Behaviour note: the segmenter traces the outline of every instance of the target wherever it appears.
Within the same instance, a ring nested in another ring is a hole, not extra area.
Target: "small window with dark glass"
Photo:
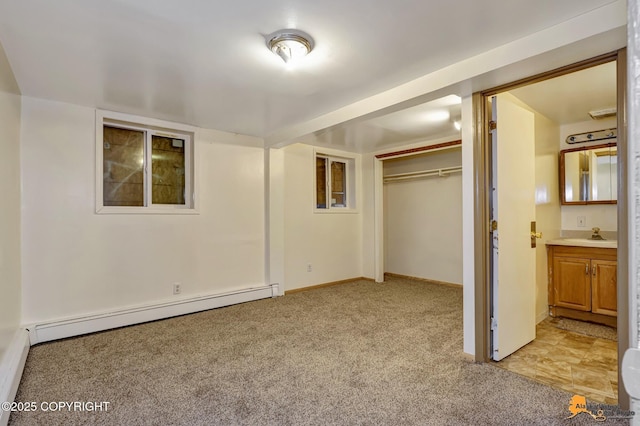
[[[169,206],[190,208],[191,193],[190,152],[190,135],[164,133],[153,129],[105,124],[103,130],[102,170],[103,177],[102,194],[103,206],[136,207]]]
[[[316,155],[316,209],[348,208],[347,187],[347,175],[348,171],[347,164],[347,160],[320,155]]]

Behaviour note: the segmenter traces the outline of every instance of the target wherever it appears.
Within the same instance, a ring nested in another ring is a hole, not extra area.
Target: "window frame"
[[[194,127],[169,122],[107,111],[96,110],[96,174],[95,209],[97,214],[198,214],[195,186],[195,131]],[[104,126],[144,132],[144,150],[145,154],[143,194],[143,206],[104,206],[104,184],[104,167],[103,158]],[[185,204],[152,204],[152,173],[151,142],[153,135],[164,137],[171,137],[184,140],[185,176]]]
[[[350,156],[333,153],[329,150],[314,150],[313,159],[313,189],[313,212],[324,214],[328,213],[332,214],[347,213],[358,213],[357,207],[356,170],[356,156]],[[333,161],[345,164],[344,195],[345,206],[332,206],[330,201],[332,191],[331,164]],[[325,187],[325,202],[326,208],[318,207],[317,192],[318,177],[317,174],[317,158],[322,158],[326,160]]]

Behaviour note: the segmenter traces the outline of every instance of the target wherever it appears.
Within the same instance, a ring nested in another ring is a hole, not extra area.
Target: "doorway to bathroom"
[[[476,258],[486,259],[476,273],[480,278],[476,308],[477,322],[483,325],[476,335],[477,348],[486,360],[499,360],[498,365],[545,383],[587,396],[596,401],[610,403],[625,399],[624,390],[617,394],[618,368],[617,348],[626,348],[627,311],[620,302],[617,311],[608,313],[618,327],[611,333],[597,334],[598,325],[591,325],[598,315],[573,317],[565,311],[560,315],[551,307],[568,301],[584,280],[570,279],[570,285],[554,288],[558,271],[567,264],[558,263],[548,256],[547,247],[567,238],[589,240],[592,227],[602,229],[608,239],[625,238],[626,222],[618,219],[625,210],[625,199],[619,199],[616,203],[561,203],[560,151],[570,148],[571,137],[588,137],[600,130],[616,129],[616,183],[624,186],[624,153],[624,102],[620,94],[624,85],[624,51],[620,51],[475,95],[476,113],[485,127],[478,131],[476,149],[476,179],[480,201],[476,207],[476,225],[486,231],[476,245]],[[530,212],[515,214],[514,206],[520,206],[520,200],[507,200],[499,190],[509,191],[510,180],[521,179],[527,169],[532,171]],[[626,249],[618,250],[617,285],[608,299],[626,300],[627,283],[623,268],[626,261]],[[504,147],[512,148],[526,138],[517,131],[527,126],[519,124],[513,134],[500,139],[517,115],[533,129],[532,147],[520,146],[510,153]],[[593,120],[588,113],[604,110],[618,110],[617,116]],[[490,114],[497,110],[525,111],[497,119]],[[575,264],[577,258],[584,260],[584,250],[575,256],[563,252],[564,257]],[[588,264],[589,287],[599,269]],[[595,285],[590,289],[583,288],[579,297],[593,298]],[[525,295],[519,299],[522,306],[514,309],[514,295]],[[590,301],[576,310],[582,313],[593,306]],[[522,274],[522,264],[528,264],[532,273]],[[604,142],[587,139],[586,147]],[[515,166],[511,172],[502,166],[507,162]],[[516,247],[525,254],[516,255]],[[511,226],[510,220],[520,221]]]

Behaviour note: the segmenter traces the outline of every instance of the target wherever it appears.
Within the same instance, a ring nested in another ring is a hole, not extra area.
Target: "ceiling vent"
[[[611,108],[606,108],[598,110],[589,111],[589,115],[590,115],[592,119],[601,119],[614,116],[616,115],[617,111],[615,107]]]

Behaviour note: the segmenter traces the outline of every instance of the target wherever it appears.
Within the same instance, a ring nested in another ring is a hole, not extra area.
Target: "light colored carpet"
[[[585,335],[593,337],[617,341],[617,330],[609,326],[574,320],[566,318],[555,318],[549,317],[544,321],[548,321],[557,328]]]
[[[395,278],[384,284],[363,281],[310,291],[35,346],[31,349],[16,401],[110,401],[108,412],[15,412],[10,419],[10,425],[69,425],[84,424],[117,425],[149,424],[204,425],[542,425],[591,424],[594,420],[582,414],[568,422],[568,405],[571,395],[488,364],[476,364],[465,360],[462,351],[462,289]]]

